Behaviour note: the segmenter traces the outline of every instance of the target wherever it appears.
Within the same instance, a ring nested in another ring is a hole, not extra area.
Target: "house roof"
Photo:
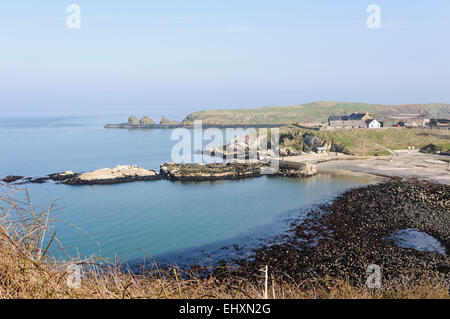
[[[343,120],[344,120],[343,117],[344,116],[338,116],[332,115],[331,117],[330,115],[330,120],[336,121]]]
[[[349,121],[347,120],[356,121],[360,121],[368,114],[366,113],[352,113],[351,115],[347,116],[336,116],[334,115],[330,116],[330,120],[335,121]]]
[[[350,115],[349,118],[351,120],[362,120],[364,116],[365,117],[367,114],[365,113],[354,113]]]

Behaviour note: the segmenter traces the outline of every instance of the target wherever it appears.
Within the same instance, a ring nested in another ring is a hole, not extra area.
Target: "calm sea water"
[[[72,186],[50,183],[26,186],[30,193],[33,205],[44,208],[55,202],[53,214],[60,221],[53,226],[59,239],[71,255],[89,256],[95,254],[110,258],[118,257],[122,260],[135,260],[149,255],[162,258],[190,257],[209,249],[217,252],[219,247],[236,243],[242,245],[275,235],[284,229],[286,216],[298,215],[300,210],[329,199],[334,195],[347,189],[369,183],[365,178],[316,176],[304,179],[270,178],[264,177],[246,180],[192,183],[157,181],[115,185],[89,186]],[[86,117],[56,118],[0,119],[0,145],[2,152],[0,159],[0,176],[15,174],[27,176],[42,176],[55,172],[69,170],[79,172],[122,164],[135,164],[147,168],[158,168],[161,163],[170,161],[171,148],[177,142],[171,140],[171,130],[108,130],[103,128],[103,124],[122,122],[123,118]],[[228,250],[222,249],[222,255],[226,255]]]

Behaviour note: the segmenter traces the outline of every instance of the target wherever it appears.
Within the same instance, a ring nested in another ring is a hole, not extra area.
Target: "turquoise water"
[[[316,176],[311,178],[297,179],[266,177],[234,181],[191,183],[156,181],[114,185],[90,186],[70,186],[51,183],[27,185],[33,204],[46,209],[50,203],[55,202],[54,216],[60,221],[53,226],[59,239],[71,255],[89,256],[95,253],[111,259],[116,256],[123,260],[130,260],[149,255],[154,257],[173,255],[194,254],[195,249],[234,242],[241,244],[251,238],[261,238],[273,235],[279,231],[279,226],[288,214],[329,199],[338,192],[371,182],[365,178]],[[15,125],[12,119],[0,120],[0,145],[2,152],[0,159],[0,176],[15,174],[27,176],[40,176],[69,169],[77,172],[124,164],[136,164],[146,168],[158,168],[161,163],[170,160],[171,147],[177,142],[170,140],[171,130],[107,130],[102,127],[107,122],[120,122],[124,118],[60,118],[56,119],[19,119]]]

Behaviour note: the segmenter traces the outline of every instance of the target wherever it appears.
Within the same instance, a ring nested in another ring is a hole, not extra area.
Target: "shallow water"
[[[397,245],[404,248],[411,248],[419,251],[430,252],[437,252],[441,254],[445,254],[446,250],[444,246],[435,238],[427,234],[416,229],[405,229],[396,232],[390,237],[395,240]]]
[[[286,226],[282,223],[288,214],[298,214],[299,210],[324,201],[339,192],[371,182],[368,178],[316,176],[311,178],[297,179],[265,177],[242,180],[193,183],[155,181],[113,185],[85,186],[72,186],[51,183],[27,185],[34,206],[45,208],[54,201],[55,207],[53,213],[59,221],[52,228],[70,255],[88,256],[98,254],[110,259],[116,256],[123,261],[150,256],[174,260],[180,256],[196,258],[207,248],[216,255],[229,255],[226,250],[219,250],[221,246],[236,244],[249,246],[261,239],[277,235]],[[146,168],[158,168],[160,164],[170,160],[171,147],[177,142],[171,140],[171,130],[107,130],[102,127],[107,122],[120,122],[124,118],[72,118],[44,119],[35,119],[5,120],[0,120],[0,148],[5,151],[0,158],[0,176],[15,174],[27,176],[40,176],[69,169],[78,172],[123,164],[136,164]],[[59,251],[52,251],[58,256],[65,256]]]

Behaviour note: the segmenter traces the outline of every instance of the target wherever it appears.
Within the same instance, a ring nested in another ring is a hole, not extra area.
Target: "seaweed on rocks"
[[[332,278],[348,280],[356,286],[364,285],[368,277],[366,270],[368,265],[375,264],[381,266],[383,287],[404,284],[415,284],[425,280],[438,280],[450,285],[450,186],[425,182],[392,180],[347,191],[333,201],[309,212],[307,219],[302,222],[293,223],[287,237],[283,243],[262,247],[256,251],[252,259],[238,261],[240,268],[237,272],[240,276],[255,279],[260,274],[259,270],[267,264],[274,277],[297,282],[320,278]],[[387,239],[393,232],[409,228],[415,228],[436,238],[446,247],[446,255],[433,252],[425,252],[397,246],[394,240]]]
[[[24,178],[24,176],[20,176],[12,175],[11,176],[7,176],[1,180],[6,183],[11,183],[15,182]]]
[[[67,172],[54,173],[47,176],[52,180],[56,182],[62,182],[71,179],[75,178],[79,175],[77,174],[76,174],[71,171],[65,171]]]
[[[46,183],[50,178],[48,177],[38,177],[36,178],[32,178],[28,180],[29,183],[40,184]]]
[[[130,176],[111,178],[107,179],[91,180],[84,180],[77,177],[62,181],[64,184],[71,185],[108,185],[125,183],[129,183],[147,181],[151,181],[160,180],[161,178],[158,174],[153,176]]]
[[[262,176],[261,168],[264,164],[256,163],[229,163],[199,164],[186,164],[166,163],[161,165],[160,172],[163,178],[171,180],[182,181],[200,181],[223,180],[230,180]]]

